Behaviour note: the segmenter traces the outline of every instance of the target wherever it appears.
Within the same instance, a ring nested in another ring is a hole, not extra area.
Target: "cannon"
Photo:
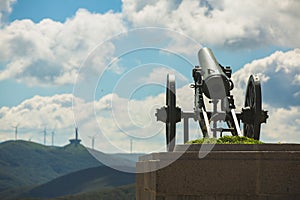
[[[225,132],[230,132],[233,136],[242,135],[240,127],[243,122],[243,135],[247,137],[259,140],[260,134],[261,124],[267,122],[268,115],[268,111],[262,109],[262,104],[261,85],[258,75],[251,75],[248,80],[246,91],[244,107],[238,112],[235,111],[234,97],[231,95],[231,91],[234,87],[231,77],[232,71],[229,65],[225,67],[218,63],[211,49],[204,47],[198,51],[199,66],[195,66],[192,71],[194,83],[189,86],[194,89],[194,110],[189,112],[182,111],[180,107],[176,106],[176,90],[175,75],[171,74],[167,74],[166,97],[166,105],[156,110],[156,116],[157,120],[166,123],[166,142],[168,151],[173,151],[176,143],[176,124],[183,119],[184,138],[184,142],[187,142],[189,137],[188,133],[189,119],[191,118],[198,122],[204,138],[217,137],[219,132],[220,136]],[[205,103],[205,96],[209,101],[212,105],[212,111],[207,111]]]

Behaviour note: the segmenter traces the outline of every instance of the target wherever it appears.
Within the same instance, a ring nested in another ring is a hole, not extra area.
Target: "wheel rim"
[[[260,81],[258,77],[259,76],[251,75],[249,78],[246,93],[245,101],[245,105],[243,106],[250,108],[252,118],[251,122],[244,123],[244,136],[258,140],[259,140],[261,123],[260,118],[262,111],[262,107],[261,88]]]
[[[176,124],[176,92],[175,79],[175,75],[171,74],[168,74],[167,77],[166,97],[167,113],[166,132],[167,143],[167,147],[168,151],[173,151],[173,150],[175,146],[175,142]]]

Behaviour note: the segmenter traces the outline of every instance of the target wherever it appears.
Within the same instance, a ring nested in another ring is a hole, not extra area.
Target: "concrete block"
[[[260,200],[279,199],[300,199],[300,145],[291,145],[265,144],[261,145],[215,145],[211,152],[207,152],[205,157],[199,159],[199,150],[204,147],[200,145],[182,145],[176,146],[176,152],[168,152],[156,153],[142,156],[137,164],[137,197],[138,200],[177,200],[210,199],[219,200],[232,199],[251,200],[256,199]],[[147,171],[143,173],[142,169]]]

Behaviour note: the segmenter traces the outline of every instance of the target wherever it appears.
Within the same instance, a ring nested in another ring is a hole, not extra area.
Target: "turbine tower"
[[[80,145],[81,140],[79,139],[78,138],[78,127],[75,127],[75,139],[70,139],[69,142],[70,140],[70,144],[75,144],[76,147],[79,143]]]
[[[91,140],[91,144],[93,151],[94,149],[94,147],[96,135],[92,136],[89,136],[89,137]]]
[[[18,128],[19,124],[18,124],[15,126],[12,127],[15,129],[15,140],[17,140],[18,130]]]
[[[130,153],[132,154],[133,141],[134,140],[130,139]]]
[[[54,141],[55,129],[53,129],[51,133],[52,139],[52,146],[54,146]]]
[[[44,145],[46,145],[46,139],[47,131],[45,126],[43,133],[44,133]]]

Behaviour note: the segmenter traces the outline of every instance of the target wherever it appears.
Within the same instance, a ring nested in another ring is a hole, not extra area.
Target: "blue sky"
[[[77,1],[69,0],[63,0],[65,1],[57,0],[48,1],[46,0],[39,1],[33,0],[20,0],[15,4],[13,6],[13,12],[9,16],[9,21],[19,20],[24,19],[30,19],[35,22],[38,22],[45,18],[50,18],[56,21],[63,22],[68,18],[72,17],[79,8],[84,8],[92,12],[99,13],[103,13],[107,12],[111,10],[114,12],[120,12],[122,4],[120,0],[75,0]]]
[[[90,141],[88,136],[98,134],[96,139],[109,142],[97,143],[98,149],[105,151],[120,151],[128,149],[128,135],[133,134],[135,139],[154,132],[158,134],[147,142],[142,140],[136,141],[136,148],[142,151],[150,151],[163,148],[164,142],[163,125],[156,122],[153,116],[156,109],[164,104],[164,87],[166,74],[171,72],[176,74],[179,99],[178,104],[184,109],[192,110],[193,93],[187,86],[192,80],[191,71],[194,65],[198,65],[197,52],[203,45],[212,48],[219,62],[232,67],[235,86],[234,92],[237,108],[243,107],[245,85],[250,74],[258,74],[262,82],[264,107],[269,110],[270,118],[269,123],[262,128],[262,140],[269,142],[300,142],[300,137],[295,133],[300,127],[300,60],[299,56],[300,36],[299,14],[300,4],[296,1],[271,3],[257,0],[239,2],[230,0],[219,1],[211,0],[157,1],[112,0],[108,1],[100,0],[45,0],[41,1],[27,0],[5,0],[0,5],[0,126],[0,141],[13,139],[12,125],[19,124],[19,137],[25,140],[29,138],[36,142],[44,141],[40,132],[45,127],[50,131],[56,129],[57,145],[64,145],[72,135],[74,126],[78,125],[84,144],[89,145]],[[193,137],[200,136],[196,126],[191,126],[195,133]],[[181,124],[178,129],[180,136]],[[286,119],[282,118],[284,112]],[[288,121],[282,124],[282,120]]]

